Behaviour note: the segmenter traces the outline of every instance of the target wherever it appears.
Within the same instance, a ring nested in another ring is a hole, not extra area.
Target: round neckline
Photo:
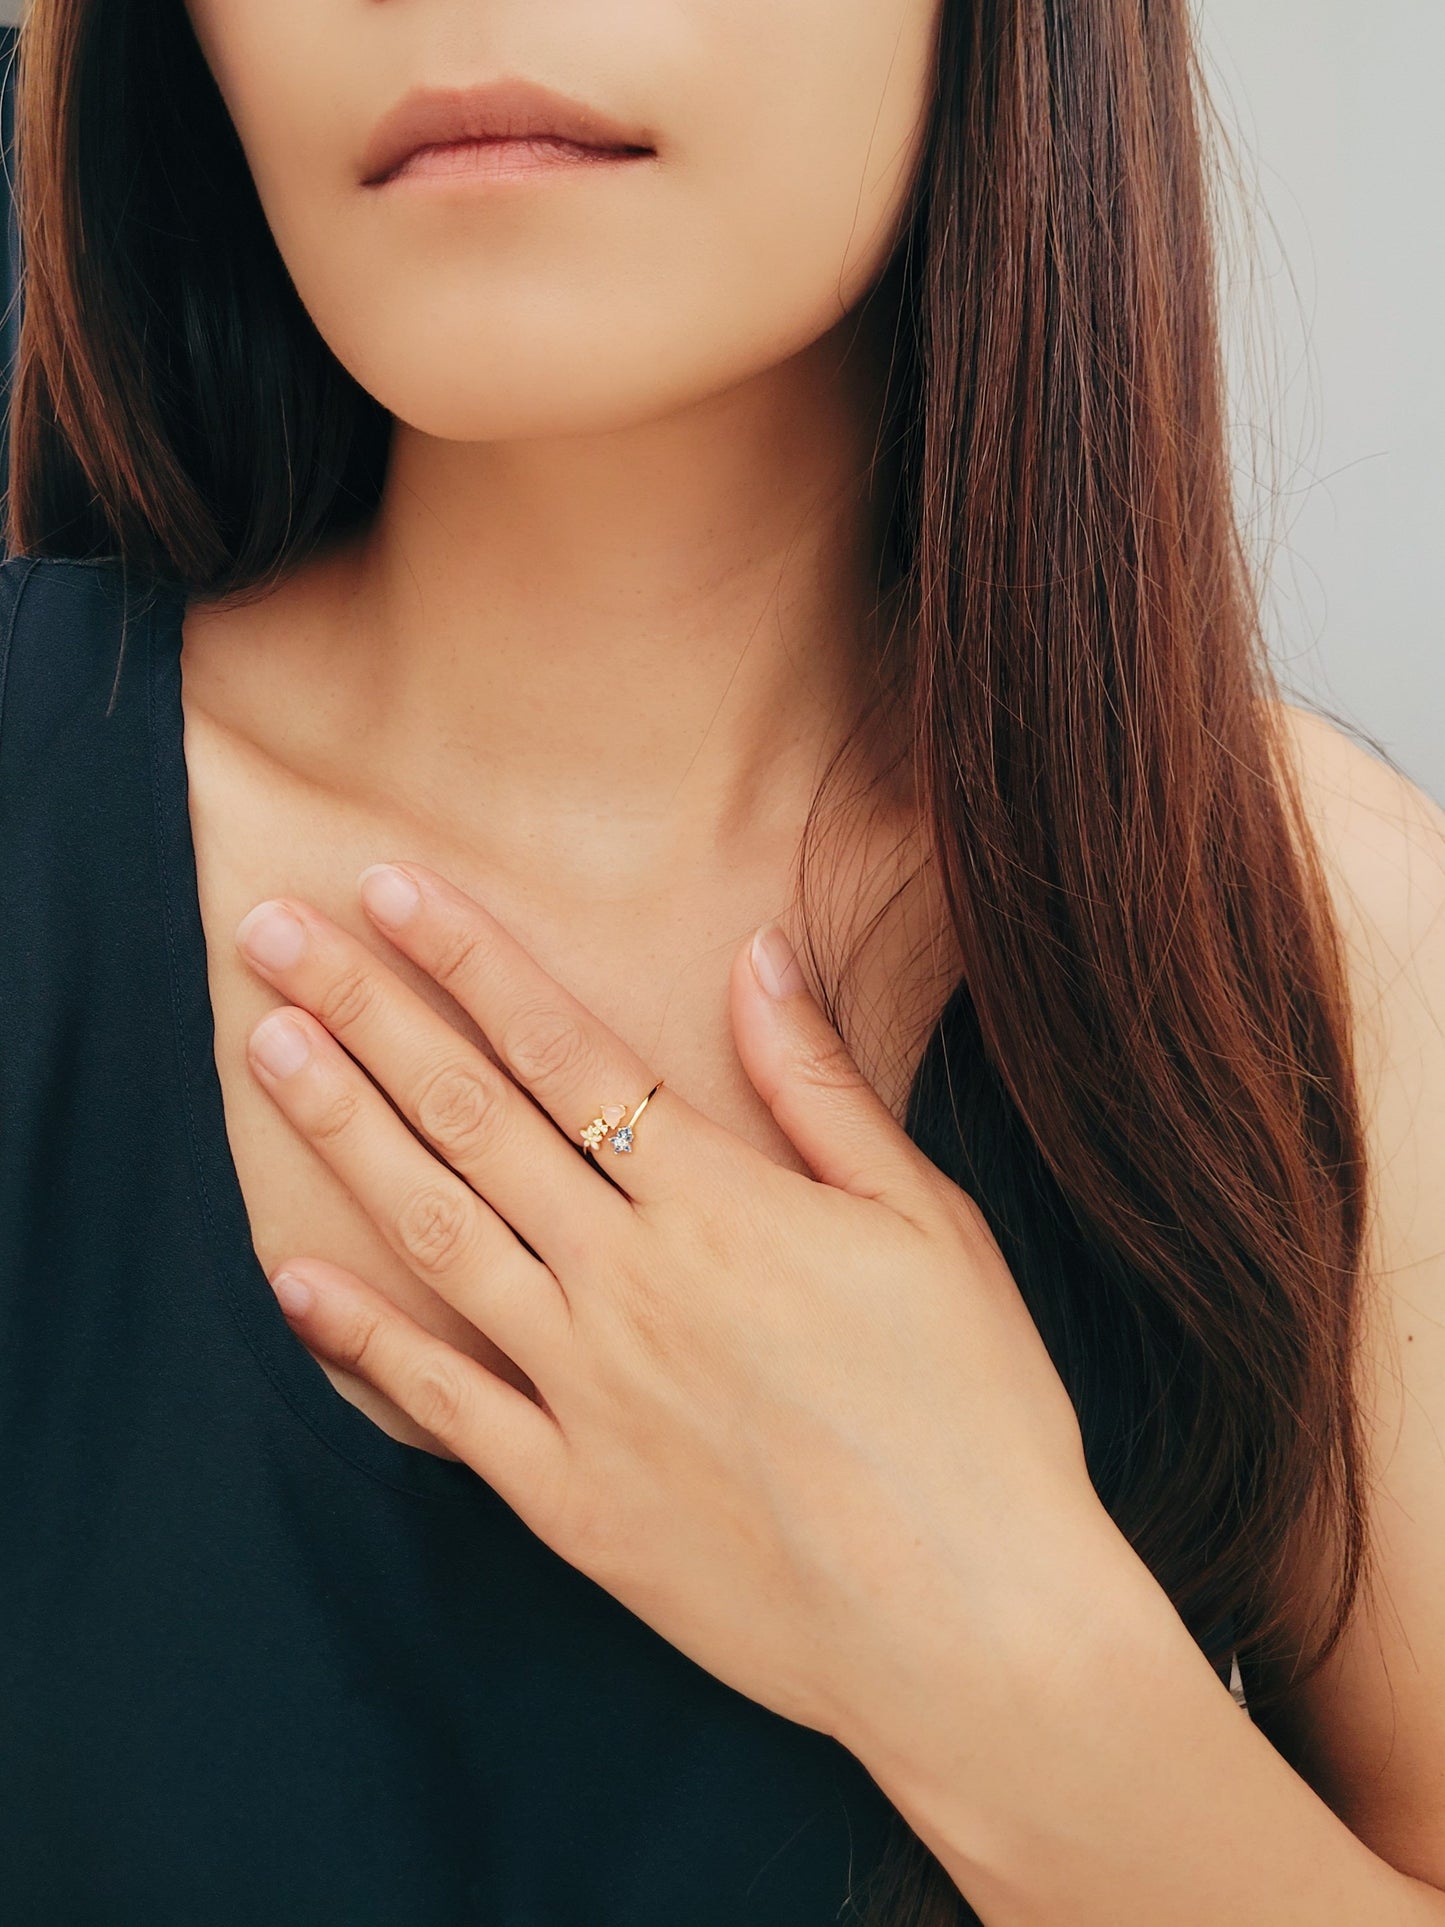
[[[145,617],[148,734],[158,856],[177,1047],[198,1196],[213,1273],[262,1370],[294,1414],[335,1453],[369,1476],[395,1489],[418,1495],[502,1502],[471,1467],[392,1437],[341,1394],[286,1322],[260,1259],[226,1124],[222,1087],[215,1059],[215,1013],[210,991],[209,954],[201,909],[186,752],[181,657],[187,592],[173,583],[157,583]]]

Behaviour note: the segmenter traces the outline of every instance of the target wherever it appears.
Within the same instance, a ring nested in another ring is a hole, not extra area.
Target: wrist
[[[836,1731],[912,1827],[961,1883],[966,1874],[980,1892],[1025,1876],[1033,1855],[1046,1850],[1050,1826],[1065,1819],[1070,1787],[1084,1764],[1083,1741],[1107,1719],[1117,1683],[1126,1672],[1167,1678],[1178,1662],[1206,1664],[1162,1589],[1101,1508],[1046,1538],[1051,1578],[1018,1598],[982,1654],[976,1629],[934,1625],[909,1648],[916,1663],[892,1671],[885,1690],[856,1694]]]

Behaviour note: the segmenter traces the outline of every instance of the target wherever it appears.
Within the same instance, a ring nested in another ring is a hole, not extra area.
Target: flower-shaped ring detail
[[[659,1079],[623,1124],[626,1105],[612,1104],[601,1107],[599,1114],[581,1130],[580,1137],[585,1150],[594,1154],[602,1142],[608,1141],[615,1154],[630,1154],[633,1148],[635,1124],[664,1080]]]

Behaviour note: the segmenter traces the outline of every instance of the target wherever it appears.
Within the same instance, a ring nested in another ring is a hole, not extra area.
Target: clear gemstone
[[[632,1150],[633,1134],[631,1127],[625,1126],[614,1133],[610,1140],[611,1146],[615,1153],[628,1153]]]

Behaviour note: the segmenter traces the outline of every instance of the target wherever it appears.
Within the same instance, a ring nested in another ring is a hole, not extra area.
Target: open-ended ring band
[[[603,1106],[596,1117],[580,1131],[580,1137],[585,1150],[594,1154],[605,1139],[615,1154],[631,1153],[633,1146],[634,1127],[653,1096],[664,1080],[660,1078],[623,1124],[626,1107],[620,1104]]]

